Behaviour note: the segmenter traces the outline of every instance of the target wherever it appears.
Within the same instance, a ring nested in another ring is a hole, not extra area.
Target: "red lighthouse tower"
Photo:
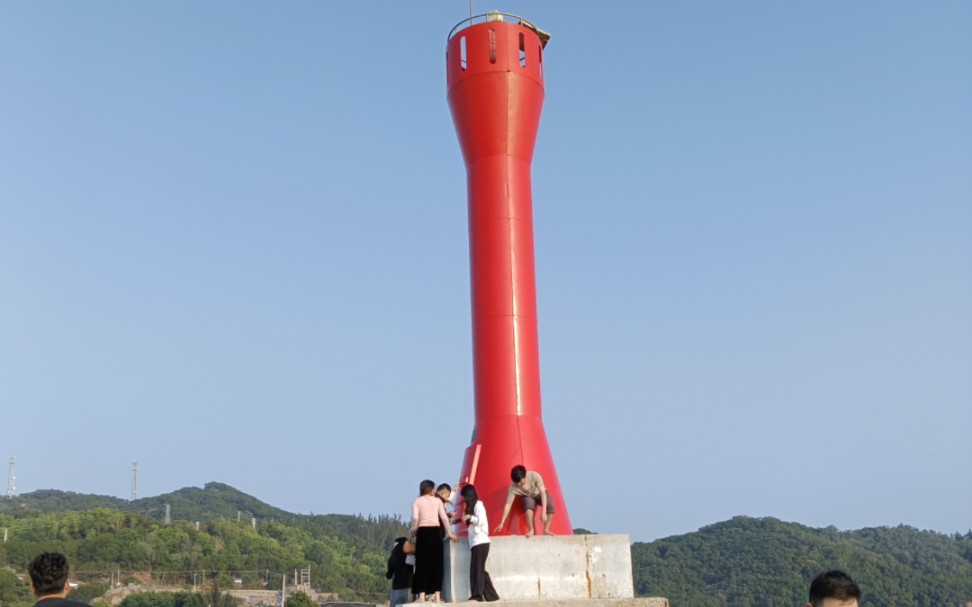
[[[462,478],[474,484],[491,517],[498,518],[504,506],[512,467],[519,464],[542,475],[556,510],[551,530],[564,536],[573,532],[543,424],[541,410],[532,209],[531,165],[544,96],[543,55],[548,35],[520,17],[495,12],[464,20],[450,32],[446,55],[448,100],[467,170],[468,219],[470,258],[475,398],[475,428],[463,463]],[[526,529],[521,507],[516,499],[506,533],[523,533]]]

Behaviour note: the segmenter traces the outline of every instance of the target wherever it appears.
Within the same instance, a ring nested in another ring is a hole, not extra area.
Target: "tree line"
[[[237,579],[248,589],[280,589],[284,576],[309,567],[312,589],[336,594],[348,601],[378,602],[388,593],[384,576],[387,551],[395,537],[405,534],[405,523],[393,517],[369,518],[348,516],[308,517],[298,525],[263,520],[253,528],[248,520],[214,518],[202,523],[184,521],[165,524],[147,515],[100,508],[90,510],[13,516],[0,514],[0,528],[6,529],[8,540],[0,546],[0,605],[7,607],[29,606],[33,601],[24,591],[26,582],[13,574],[23,574],[29,561],[40,552],[54,550],[66,553],[72,564],[72,581],[80,582],[79,592],[88,587],[108,589],[108,584],[232,587]],[[160,604],[147,607],[173,607]]]
[[[310,567],[312,590],[337,594],[342,600],[380,603],[387,597],[388,583],[384,576],[386,558],[394,538],[407,534],[405,522],[396,517],[349,515],[297,515],[273,508],[224,484],[209,483],[203,489],[191,488],[138,502],[52,491],[39,492],[0,502],[0,529],[6,530],[7,541],[0,545],[0,607],[30,607],[33,602],[23,578],[28,562],[45,549],[64,552],[72,560],[73,580],[81,583],[71,596],[95,603],[113,583],[184,587],[179,596],[133,598],[125,607],[199,607],[193,586],[212,590],[230,588],[238,578],[246,589],[279,589],[285,575]],[[768,518],[737,517],[682,535],[631,545],[635,596],[665,596],[674,607],[771,607],[805,605],[808,583],[819,572],[833,568],[845,569],[861,586],[864,593],[862,607],[962,607],[972,600],[972,533],[948,535],[901,526],[842,531],[832,528],[816,529]],[[171,511],[190,515],[188,520],[163,521],[166,504],[180,504]],[[213,596],[205,596],[205,605],[215,605]]]
[[[730,520],[705,527],[696,532],[632,546],[632,561],[636,594],[640,596],[665,596],[674,607],[769,607],[806,605],[809,581],[818,573],[835,568],[845,570],[859,584],[863,593],[861,607],[962,607],[972,600],[972,533],[948,535],[905,526],[870,528],[853,531],[839,531],[835,528],[815,529],[770,518],[736,517]]]

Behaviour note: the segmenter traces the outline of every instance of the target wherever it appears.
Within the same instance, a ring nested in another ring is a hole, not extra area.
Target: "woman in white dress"
[[[471,550],[470,565],[470,601],[497,601],[499,597],[485,568],[490,546],[488,531],[489,527],[485,507],[479,499],[475,487],[469,483],[461,488],[460,494],[464,502],[464,513],[460,519],[468,525],[468,542]]]

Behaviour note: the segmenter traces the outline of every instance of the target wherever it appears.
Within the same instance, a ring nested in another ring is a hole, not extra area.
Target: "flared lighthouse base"
[[[510,515],[501,531],[493,534],[493,530],[499,524],[511,484],[511,471],[514,466],[523,465],[527,470],[539,473],[544,480],[554,512],[550,517],[549,527],[543,523],[539,502],[533,513],[534,527],[537,536],[545,530],[557,535],[569,535],[573,533],[564,497],[541,419],[523,416],[493,416],[476,422],[471,445],[466,451],[460,478],[463,483],[471,483],[476,487],[479,498],[486,508],[492,535],[526,535],[529,528],[527,516],[518,497],[513,500]]]

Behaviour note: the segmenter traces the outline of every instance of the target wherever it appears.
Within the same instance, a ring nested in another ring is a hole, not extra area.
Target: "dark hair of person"
[[[517,465],[512,468],[511,473],[511,478],[514,483],[520,482],[526,475],[526,468],[522,465]]]
[[[809,590],[809,603],[815,607],[820,607],[823,603],[824,599],[829,598],[844,601],[855,599],[860,601],[861,595],[860,589],[852,579],[845,573],[839,570],[831,570],[817,576],[811,583]]]
[[[444,490],[452,492],[452,489],[450,485],[446,483],[443,483],[438,486],[435,491],[438,493]]]
[[[55,594],[63,591],[69,576],[69,567],[67,559],[63,554],[55,552],[46,552],[37,556],[27,567],[36,596]]]
[[[420,496],[428,495],[434,492],[435,487],[435,483],[431,480],[425,479],[420,484]]]
[[[473,484],[466,484],[461,489],[460,494],[465,504],[464,513],[470,515],[474,514],[474,507],[479,500],[477,492]]]

